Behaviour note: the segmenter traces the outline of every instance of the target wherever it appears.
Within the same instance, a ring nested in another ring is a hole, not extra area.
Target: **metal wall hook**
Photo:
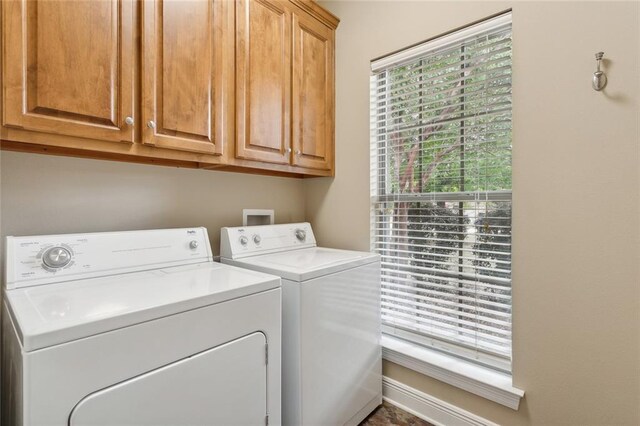
[[[592,86],[596,91],[600,91],[606,86],[607,82],[607,78],[605,74],[600,70],[601,64],[602,59],[604,55],[604,52],[599,52],[595,54],[597,65],[597,69],[592,78]]]

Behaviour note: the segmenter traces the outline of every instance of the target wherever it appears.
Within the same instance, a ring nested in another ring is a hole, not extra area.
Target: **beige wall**
[[[342,19],[337,35],[337,163],[336,178],[305,180],[307,219],[311,220],[322,244],[355,249],[369,248],[369,153],[368,80],[370,59],[506,9],[513,8],[514,177],[513,306],[514,337],[513,366],[514,384],[527,392],[517,412],[387,362],[384,374],[503,425],[640,425],[640,200],[638,104],[639,98],[639,3],[587,2],[369,2],[341,1],[321,3]],[[604,50],[609,84],[602,94],[590,89],[590,79],[595,67],[594,52]]]
[[[1,156],[1,233],[16,235],[205,225],[209,230],[216,253],[220,226],[240,224],[242,208],[275,208],[277,222],[312,220],[321,244],[365,250],[369,248],[368,60],[513,6],[514,34],[514,384],[528,392],[518,413],[387,362],[384,374],[504,425],[537,425],[640,424],[640,185],[638,147],[639,54],[638,3],[480,2],[343,2],[323,3],[342,19],[337,38],[337,178],[300,180],[3,152]],[[593,54],[600,49],[606,52],[609,87],[601,94],[589,88],[595,65]]]
[[[214,253],[219,253],[219,227],[242,225],[242,208],[263,208],[274,209],[276,222],[304,221],[303,183],[300,179],[258,176],[244,174],[187,169],[7,152],[0,154],[1,176],[1,235],[23,235],[201,226],[207,226]]]

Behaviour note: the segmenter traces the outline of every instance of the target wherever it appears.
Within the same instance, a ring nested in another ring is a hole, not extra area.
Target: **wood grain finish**
[[[134,40],[133,2],[129,0],[77,1],[47,0],[2,0],[3,70],[3,125],[45,132],[113,141],[133,142],[133,128],[125,124],[125,117],[133,115]]]
[[[323,23],[334,31],[337,27],[340,21],[337,17],[327,10],[322,7],[314,0],[289,0],[291,4],[304,11],[315,20]]]
[[[237,124],[236,157],[285,164],[290,162],[290,106],[291,72],[290,38],[291,30],[291,13],[285,2],[266,0],[239,0],[236,5],[236,67],[237,71],[236,84],[236,102]]]
[[[142,121],[143,143],[169,149],[222,155],[224,140],[230,124],[226,119],[226,104],[231,88],[233,67],[228,67],[233,57],[233,45],[228,43],[231,39],[223,29],[233,22],[233,5],[227,1],[201,0],[145,0],[143,5]],[[153,121],[156,127],[148,126]]]
[[[326,170],[333,169],[334,119],[334,32],[322,23],[303,13],[296,13],[293,17],[293,46],[292,125],[293,165]]]
[[[1,108],[0,149],[201,168],[299,177],[333,175],[333,32],[338,19],[310,0],[99,0],[1,0],[0,27],[2,38]],[[134,125],[124,124],[127,116],[134,118]],[[292,144],[302,153],[294,159]],[[155,129],[147,127],[147,121],[155,121]]]

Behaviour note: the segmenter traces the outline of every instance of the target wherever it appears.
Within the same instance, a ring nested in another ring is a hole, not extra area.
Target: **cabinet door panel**
[[[294,14],[293,21],[293,84],[292,93],[293,105],[292,126],[293,164],[297,166],[327,170],[333,167],[334,114],[334,34],[332,30],[316,20],[303,14]]]
[[[4,90],[3,103],[4,108],[3,125],[64,135],[111,141],[133,142],[133,127],[124,123],[127,116],[133,117],[134,33],[133,2],[129,0],[79,1],[45,0],[8,0],[2,2],[5,71],[3,81]]]
[[[262,0],[240,0],[237,4],[236,22],[237,34],[237,133],[236,156],[241,158],[288,164],[290,156],[290,95],[291,73],[290,51],[291,17],[290,12],[282,2]]]
[[[225,127],[223,109],[224,99],[229,89],[227,84],[230,72],[224,65],[226,52],[221,27],[229,14],[229,2],[214,0],[145,0],[143,4],[144,33],[143,40],[143,71],[142,75],[143,93],[143,143],[165,148],[221,155],[223,134]]]

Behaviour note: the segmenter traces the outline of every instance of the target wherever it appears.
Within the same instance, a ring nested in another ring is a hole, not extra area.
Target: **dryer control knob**
[[[295,230],[295,235],[298,240],[302,242],[304,242],[306,238],[306,234],[305,230],[299,228]]]
[[[55,269],[62,268],[66,266],[70,263],[72,257],[71,252],[67,249],[63,247],[59,246],[55,246],[48,249],[44,252],[42,256],[42,260],[45,266]]]
[[[248,239],[247,237],[243,235],[244,236],[240,236],[239,241],[242,246],[246,246],[248,243]]]
[[[260,235],[256,234],[254,235],[253,236],[253,241],[256,245],[261,243],[261,239]]]

